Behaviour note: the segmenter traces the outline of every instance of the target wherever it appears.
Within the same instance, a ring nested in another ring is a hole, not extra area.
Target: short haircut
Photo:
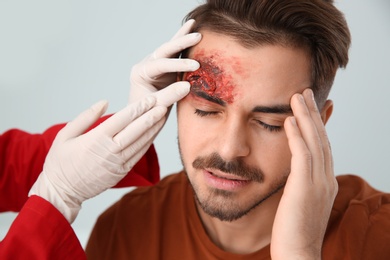
[[[348,62],[348,52],[351,40],[350,32],[343,14],[333,5],[333,1],[319,0],[206,0],[206,2],[188,13],[184,20],[195,19],[193,31],[206,30],[232,37],[245,47],[249,48],[268,44],[304,48],[310,54],[311,60],[312,82],[311,86],[318,104],[321,108],[327,98],[333,83],[338,68],[345,68]]]

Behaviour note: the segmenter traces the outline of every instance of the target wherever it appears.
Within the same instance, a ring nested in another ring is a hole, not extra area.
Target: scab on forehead
[[[234,93],[234,85],[232,77],[230,74],[223,70],[222,66],[218,66],[217,63],[222,65],[229,61],[228,59],[222,56],[218,51],[208,52],[206,56],[204,49],[200,49],[194,53],[192,58],[196,60],[200,63],[200,67],[197,71],[188,73],[185,79],[190,82],[191,86],[191,92],[197,92],[201,91],[206,93],[207,95],[218,98],[228,103],[233,103],[235,94]]]

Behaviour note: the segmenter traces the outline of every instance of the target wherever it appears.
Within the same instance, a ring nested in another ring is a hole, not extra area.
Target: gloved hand
[[[148,95],[166,87],[173,83],[177,80],[177,72],[194,71],[198,69],[200,65],[197,61],[190,59],[178,59],[180,52],[198,43],[201,39],[201,35],[198,33],[189,33],[194,23],[194,20],[189,20],[181,27],[171,40],[158,48],[151,54],[138,64],[133,66],[130,77],[130,90],[129,103],[135,102]]]
[[[37,195],[53,204],[65,217],[72,224],[80,209],[82,202],[97,195],[107,189],[117,184],[145,153],[153,141],[156,134],[160,129],[164,122],[163,118],[167,110],[167,106],[171,106],[175,102],[187,95],[189,91],[189,85],[184,84],[174,84],[152,96],[146,97],[135,103],[129,105],[109,118],[91,131],[84,133],[105,111],[107,107],[107,101],[99,102],[81,114],[61,130],[56,137],[44,163],[43,170],[31,189],[28,196]],[[158,103],[166,106],[154,106]]]

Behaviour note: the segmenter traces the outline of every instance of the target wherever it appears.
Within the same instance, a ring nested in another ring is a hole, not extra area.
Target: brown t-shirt
[[[154,187],[139,188],[129,193],[103,213],[99,218],[93,230],[86,249],[88,259],[196,259],[221,259],[225,260],[234,259],[271,259],[269,246],[251,254],[245,255],[240,255],[227,252],[216,246],[207,235],[198,216],[191,188],[185,175],[182,171],[178,174],[169,175]],[[356,176],[347,175],[337,177],[339,184],[339,191],[331,215],[323,247],[323,259],[390,259],[390,194],[382,193],[372,188],[363,180]]]

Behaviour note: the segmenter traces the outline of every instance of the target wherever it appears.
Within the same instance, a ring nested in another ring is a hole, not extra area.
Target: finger
[[[143,66],[143,77],[148,81],[153,81],[161,75],[168,73],[177,72],[195,71],[195,70],[199,69],[200,65],[197,61],[190,59],[176,59],[162,58],[164,59],[151,60]]]
[[[288,140],[289,147],[292,155],[291,164],[291,171],[290,175],[295,175],[298,177],[307,176],[311,176],[312,169],[312,165],[311,154],[303,138],[300,130],[297,124],[295,117],[288,117],[285,121],[284,126],[285,130]],[[299,174],[301,173],[307,173],[305,174]]]
[[[324,157],[323,149],[321,140],[318,133],[317,128],[313,120],[306,104],[304,98],[301,94],[295,94],[291,100],[291,106],[299,128],[302,135],[304,141],[310,152],[312,160],[312,169],[314,174],[312,177],[313,181],[320,173],[320,176],[325,176]]]
[[[185,35],[179,38],[177,38],[165,43],[153,52],[152,57],[152,58],[156,59],[165,58],[171,58],[177,56],[182,51],[198,43],[201,39],[201,34],[196,32],[197,33],[193,33]]]
[[[122,151],[122,157],[126,162],[127,160],[126,164],[131,164],[130,161],[134,162],[134,164],[142,157],[136,157],[143,153],[143,151],[146,151],[157,135],[163,126],[165,122],[165,119],[163,118],[150,128],[133,143],[127,147],[127,148]]]
[[[313,121],[316,127],[319,137],[321,141],[323,150],[325,165],[325,173],[329,174],[333,176],[334,176],[333,167],[333,160],[331,152],[330,144],[327,133],[316,103],[314,98],[313,91],[310,89],[306,89],[303,93],[304,98],[310,113]]]
[[[138,152],[134,154],[134,156],[129,159],[124,165],[125,170],[126,169],[128,169],[129,172],[130,170],[142,157],[147,151],[153,142],[153,141],[155,138],[151,138],[151,140],[142,146],[142,147]]]
[[[152,94],[156,99],[156,106],[163,106],[168,107],[172,105],[176,102],[183,98],[189,93],[190,89],[190,83],[185,81],[179,81],[181,82],[176,82],[161,90]]]
[[[59,132],[58,137],[59,139],[63,138],[67,139],[78,136],[82,134],[94,123],[103,115],[106,110],[108,106],[108,102],[104,100],[98,102],[77,116],[74,120],[70,122]]]
[[[112,137],[128,125],[137,118],[142,115],[148,111],[154,106],[156,102],[156,98],[151,95],[137,102],[132,103],[127,106],[109,118],[93,130],[96,131],[102,131],[107,135]]]
[[[190,32],[195,22],[195,20],[193,19],[189,19],[189,20],[185,22],[182,26],[175,34],[172,38],[172,40],[178,38],[187,34]]]
[[[165,115],[167,111],[166,107],[159,106],[155,107],[133,121],[121,131],[116,135],[114,136],[113,140],[120,148],[122,150],[133,144],[137,140],[149,129],[162,119]]]

